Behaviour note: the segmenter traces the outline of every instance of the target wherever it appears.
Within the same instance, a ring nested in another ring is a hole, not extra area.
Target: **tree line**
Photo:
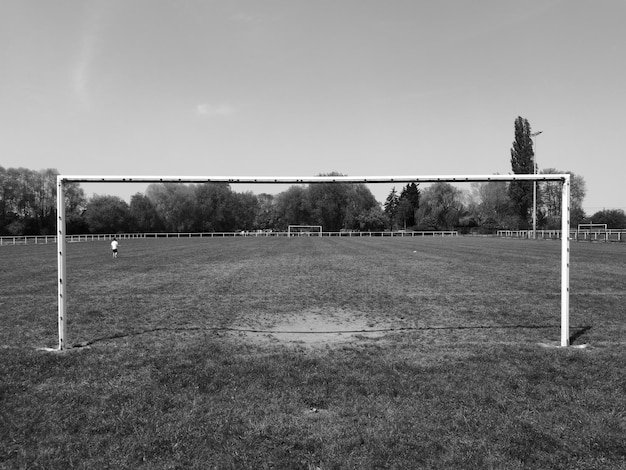
[[[66,184],[67,233],[171,232],[224,232],[260,230],[285,231],[290,224],[321,225],[325,231],[442,230],[458,230],[465,232],[492,233],[499,229],[524,229],[530,226],[530,208],[527,203],[523,213],[511,183],[497,182],[473,183],[465,191],[442,181],[422,189],[415,183],[409,183],[398,191],[394,187],[383,204],[379,203],[365,184],[321,183],[291,186],[277,195],[233,191],[230,185],[225,183],[184,184],[180,183],[158,183],[149,185],[144,193],[135,193],[128,203],[116,195],[94,195],[88,198],[77,183]],[[54,234],[56,229],[56,169],[35,171],[0,167],[0,235],[25,235]],[[584,178],[572,174],[572,227],[584,222],[605,223],[611,228],[626,228],[626,216],[622,210],[604,210],[586,218],[582,209],[585,187]],[[538,186],[537,209],[538,229],[560,229],[561,188],[559,182],[541,182]],[[556,169],[544,169],[543,173],[564,173]]]
[[[454,229],[463,232],[493,233],[497,230],[527,230],[533,227],[533,215],[534,211],[537,230],[561,229],[561,182],[544,182],[515,181],[507,183],[497,182],[473,183],[469,191],[463,191],[448,183],[435,183],[419,193],[419,206],[413,219],[416,230],[449,230]],[[514,122],[514,139],[510,152],[511,169],[513,174],[571,174],[570,198],[570,227],[575,228],[582,223],[607,224],[607,228],[626,228],[626,215],[622,209],[611,209],[599,211],[591,215],[584,214],[583,203],[586,193],[586,184],[583,177],[572,172],[552,168],[538,169],[535,158],[533,138],[541,133],[533,133],[528,119],[518,116]],[[397,195],[393,189],[385,202],[385,212],[391,215],[397,213],[405,213],[397,199]],[[400,226],[396,220],[397,228],[407,228]]]
[[[28,235],[51,234],[56,233],[56,180],[58,173],[56,169],[47,169],[36,171],[24,168],[5,168],[0,165],[0,235]],[[76,182],[66,186],[66,195],[67,227],[76,233],[85,228],[82,219],[84,210],[88,202],[83,190]]]
[[[179,183],[157,183],[149,185],[144,193],[135,193],[128,203],[120,197],[111,195],[94,195],[88,198],[78,183],[66,184],[66,216],[68,233],[169,232],[229,232],[241,230],[265,230],[284,231],[290,224],[321,225],[328,231],[351,230],[384,230],[386,225],[382,208],[366,185],[342,183],[319,183],[307,185],[295,185],[276,195],[234,191],[228,183],[183,184]],[[56,178],[58,171],[50,169],[36,171],[23,168],[5,168],[0,165],[0,235],[28,235],[51,234],[56,233]],[[335,172],[323,176],[341,176]]]
[[[263,194],[256,195],[251,192],[235,192],[228,183],[183,184],[179,183],[156,183],[148,186],[145,194],[139,193],[132,196],[129,204],[115,196],[94,196],[84,211],[85,221],[91,232],[224,232],[262,230],[285,231],[290,224],[311,225],[322,225],[327,231],[352,230],[382,230],[384,226],[378,202],[368,188],[364,184],[322,183],[305,186],[292,186],[277,195]]]
[[[421,189],[417,183],[410,183],[398,190],[394,187],[383,203],[379,203],[365,184],[341,183],[317,183],[291,186],[277,195],[235,192],[228,183],[185,184],[181,183],[157,183],[149,185],[144,193],[135,193],[128,203],[116,195],[94,195],[88,198],[78,183],[66,184],[66,216],[68,233],[173,232],[225,232],[262,230],[285,231],[289,225],[321,225],[325,231],[442,230],[457,230],[464,232],[493,233],[497,230],[522,230],[532,228],[533,201],[536,201],[536,215],[537,229],[561,229],[561,182],[539,182],[536,186],[536,198],[533,198],[533,183],[528,181],[494,182],[472,183],[468,190],[442,181]],[[0,165],[0,235],[28,235],[51,234],[56,233],[56,169],[34,171],[24,168],[4,168]],[[574,229],[580,223],[605,223],[610,228],[626,228],[626,215],[622,209],[602,210],[588,217],[582,208],[587,186],[582,176],[548,167],[538,173],[571,175],[571,225]],[[516,175],[537,172],[530,123],[520,116],[514,123],[515,138],[511,150],[511,169]],[[343,176],[337,172],[319,176]]]

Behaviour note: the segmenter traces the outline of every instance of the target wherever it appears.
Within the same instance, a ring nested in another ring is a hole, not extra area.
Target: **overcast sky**
[[[528,118],[533,131],[543,131],[536,141],[538,167],[568,170],[584,177],[588,186],[584,206],[589,214],[604,208],[626,208],[622,178],[626,165],[624,130],[626,122],[626,0],[155,0],[0,0],[0,166],[55,169],[64,174],[106,175],[309,176],[335,171],[352,176],[509,173],[515,117]],[[118,190],[100,185],[98,194],[114,194]],[[372,188],[380,200],[389,188]],[[125,197],[136,191],[127,187]]]

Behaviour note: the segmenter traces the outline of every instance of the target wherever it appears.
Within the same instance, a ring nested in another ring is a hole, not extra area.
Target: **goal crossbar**
[[[561,347],[569,346],[569,276],[570,240],[569,236],[570,216],[570,174],[515,174],[511,175],[420,175],[358,177],[338,176],[296,177],[259,177],[251,176],[243,177],[221,176],[147,176],[57,175],[57,248],[58,286],[58,349],[62,350],[68,347],[66,334],[67,316],[66,237],[65,183],[218,183],[241,184],[276,184],[365,183],[369,184],[384,183],[429,183],[446,182],[453,183],[486,182],[537,181],[562,181],[561,229]]]
[[[157,183],[161,182],[170,183],[221,183],[244,184],[304,184],[327,183],[366,183],[370,184],[383,183],[412,183],[460,182],[535,181],[564,181],[571,176],[567,174],[515,174],[511,175],[432,175],[376,176],[365,176],[357,177],[343,176],[289,177],[243,176],[239,177],[223,176],[128,176],[112,175],[108,176],[82,175],[58,175],[58,179],[66,182],[93,183]]]

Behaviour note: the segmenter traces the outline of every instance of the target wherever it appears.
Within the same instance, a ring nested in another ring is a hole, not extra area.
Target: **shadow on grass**
[[[184,327],[159,327],[130,332],[118,333],[72,344],[71,348],[83,348],[101,342],[138,336],[161,332],[172,332],[177,333],[181,332],[200,331],[247,333],[279,334],[291,334],[314,335],[331,334],[386,333],[420,331],[448,331],[502,329],[547,329],[560,328],[560,325],[553,324],[545,325],[533,325],[516,324],[512,325],[484,325],[452,326],[433,326],[397,327],[370,329],[309,331],[261,329],[224,327],[202,327],[198,326]],[[591,329],[591,326],[573,326],[577,331],[570,336],[570,344],[574,344],[577,339]]]
[[[573,327],[578,329],[579,330],[570,335],[569,341],[570,345],[573,345],[576,341],[579,338],[583,335],[590,330],[591,330],[592,326],[588,325],[589,326]]]

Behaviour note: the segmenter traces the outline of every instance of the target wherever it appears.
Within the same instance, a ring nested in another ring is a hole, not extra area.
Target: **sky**
[[[510,152],[514,136],[514,122],[518,115],[528,120],[536,136],[536,158],[539,169],[553,168],[583,176],[588,190],[583,205],[588,215],[603,209],[626,209],[626,192],[621,188],[626,159],[622,135],[626,122],[626,0],[0,0],[0,167],[53,168],[67,175],[260,176],[313,176],[334,171],[351,176],[457,175],[510,174]],[[129,195],[146,188],[129,185],[86,186],[87,193]],[[233,190],[278,193],[287,188],[233,186]],[[391,188],[377,184],[372,190],[381,202]]]

